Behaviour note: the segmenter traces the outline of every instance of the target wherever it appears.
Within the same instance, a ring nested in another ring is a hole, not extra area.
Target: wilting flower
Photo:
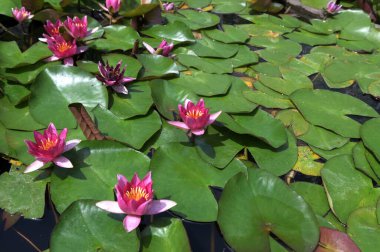
[[[104,65],[99,61],[98,65],[99,73],[101,74],[96,75],[96,78],[107,86],[111,86],[114,91],[118,93],[128,94],[128,90],[127,89],[123,84],[135,80],[135,78],[129,77],[124,77],[124,74],[126,70],[125,66],[121,71],[121,67],[122,61],[119,61],[115,67],[110,66],[107,61],[106,65]]]
[[[167,11],[171,11],[173,10],[175,5],[174,4],[173,2],[169,2],[167,3],[163,3],[162,5],[164,10]]]
[[[107,11],[115,13],[119,11],[121,4],[121,0],[106,0],[106,7]]]
[[[180,116],[183,122],[177,121],[169,121],[168,123],[179,128],[185,129],[190,131],[190,133],[197,135],[203,135],[207,126],[213,123],[216,119],[221,113],[222,111],[217,112],[213,114],[209,114],[209,109],[205,107],[204,100],[200,99],[196,105],[190,100],[186,99],[184,107],[180,103],[178,106]]]
[[[143,43],[143,44],[150,53],[154,55],[161,55],[167,57],[168,57],[174,46],[173,43],[168,44],[166,40],[163,40],[157,48],[156,50],[151,46],[148,44],[144,42]]]
[[[12,14],[15,19],[20,23],[27,19],[32,19],[34,15],[31,15],[31,12],[27,11],[24,6],[23,8],[22,6],[19,10],[16,6],[15,8],[12,8]]]
[[[46,60],[50,61],[54,61],[58,60],[63,59],[65,65],[73,65],[73,60],[72,56],[83,52],[88,48],[86,47],[77,47],[75,39],[72,41],[67,41],[60,35],[58,35],[54,37],[45,36],[46,40],[47,40],[48,48],[52,51],[54,55]]]
[[[342,5],[335,4],[337,3],[334,1],[329,1],[326,7],[326,11],[331,14],[334,14],[340,11],[342,7]]]
[[[61,35],[60,34],[60,29],[63,25],[63,23],[59,20],[56,21],[55,24],[53,23],[49,20],[46,21],[48,22],[44,26],[45,31],[47,32],[49,36],[53,37]]]
[[[70,17],[67,17],[67,19],[64,23],[66,29],[70,36],[76,39],[79,39],[84,38],[89,35],[89,33],[87,29],[88,24],[87,20],[87,16],[85,16],[81,19],[75,16],[72,20]]]
[[[65,142],[67,133],[67,128],[64,128],[59,135],[53,123],[50,123],[48,127],[42,134],[34,130],[34,136],[36,143],[28,140],[24,140],[28,148],[28,152],[36,158],[36,160],[26,168],[25,173],[28,173],[36,170],[40,168],[49,162],[53,162],[55,164],[60,167],[67,168],[72,168],[73,166],[71,162],[65,157],[61,154],[75,147],[81,140],[76,139]]]
[[[130,183],[123,175],[117,175],[118,182],[115,187],[116,193],[117,201],[102,201],[95,204],[102,209],[109,212],[123,214],[127,214],[123,221],[124,228],[129,232],[135,229],[140,224],[142,215],[151,215],[163,212],[175,206],[176,202],[169,200],[153,200],[153,195],[151,173],[150,171],[141,181],[136,172],[134,175]]]

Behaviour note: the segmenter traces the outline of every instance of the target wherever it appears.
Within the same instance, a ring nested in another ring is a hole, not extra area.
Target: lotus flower
[[[329,1],[326,7],[326,11],[331,14],[334,14],[340,11],[342,7],[342,5],[335,4],[337,3],[334,1]]]
[[[175,5],[173,4],[175,3],[170,2],[168,3],[164,3],[162,4],[163,8],[166,12],[171,11],[173,10]]]
[[[48,44],[48,48],[52,51],[54,55],[46,60],[49,61],[54,61],[58,60],[63,59],[65,65],[73,65],[73,60],[72,56],[83,52],[88,48],[86,47],[77,47],[75,39],[72,41],[67,41],[60,35],[58,35],[54,37],[50,37],[46,35],[45,36]]]
[[[81,19],[75,16],[72,20],[70,17],[67,17],[67,19],[64,23],[65,28],[72,38],[77,39],[79,39],[84,38],[90,34],[90,33],[87,29],[88,24],[87,20],[87,16],[85,16]]]
[[[110,66],[107,62],[104,66],[99,60],[98,67],[100,74],[96,75],[96,78],[107,86],[111,86],[114,91],[118,93],[128,94],[128,90],[127,89],[123,84],[135,80],[135,78],[129,77],[124,77],[124,72],[125,74],[126,67],[124,67],[121,71],[121,67],[122,61],[119,61],[115,67]]]
[[[22,6],[19,10],[16,6],[16,8],[12,8],[12,14],[15,19],[20,23],[28,19],[32,19],[34,15],[31,15],[31,12],[27,11],[24,6],[23,8]]]
[[[52,162],[60,167],[67,168],[72,168],[73,166],[71,162],[65,157],[61,154],[75,147],[81,140],[76,139],[65,142],[67,133],[67,128],[64,128],[59,135],[53,123],[50,123],[48,127],[42,134],[34,130],[34,136],[36,143],[28,140],[24,140],[28,148],[28,152],[36,158],[36,160],[26,168],[25,173],[28,173],[36,170],[44,166],[47,162]]]
[[[209,109],[205,108],[204,100],[200,99],[196,105],[190,100],[186,99],[184,107],[180,103],[178,106],[179,114],[183,122],[177,121],[169,121],[168,123],[176,127],[184,129],[189,130],[191,134],[198,135],[203,135],[207,126],[213,123],[216,119],[221,113],[222,111],[213,114],[209,114]]]
[[[108,12],[112,12],[117,13],[119,11],[121,4],[121,0],[106,0],[106,9]]]
[[[53,37],[61,35],[60,34],[60,29],[63,25],[63,23],[59,20],[57,20],[55,24],[53,23],[49,20],[46,21],[48,22],[44,26],[45,31],[47,32],[49,36]]]
[[[163,40],[157,48],[156,50],[151,46],[148,44],[144,42],[143,43],[143,44],[150,53],[154,55],[161,55],[165,57],[168,57],[174,46],[173,43],[168,44],[166,40]]]
[[[109,212],[121,214],[127,214],[123,221],[123,225],[127,232],[130,232],[136,228],[140,224],[142,215],[151,215],[163,212],[175,206],[176,202],[169,200],[153,200],[153,195],[151,173],[150,171],[141,181],[136,172],[134,175],[130,183],[123,175],[117,175],[118,182],[115,187],[116,193],[117,201],[102,201],[95,204],[102,209]]]

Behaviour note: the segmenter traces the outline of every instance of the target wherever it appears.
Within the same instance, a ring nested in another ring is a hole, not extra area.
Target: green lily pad
[[[186,24],[185,24],[181,22],[173,22],[175,23],[170,23],[166,25],[157,25],[153,26],[146,30],[141,31],[142,34],[158,39],[164,39],[173,41],[184,42],[195,42],[195,39],[191,31]]]
[[[82,141],[75,150],[66,154],[75,167],[71,169],[55,168],[51,180],[51,196],[57,210],[61,213],[74,201],[82,199],[114,200],[114,194],[113,189],[117,181],[116,174],[123,174],[130,180],[136,171],[140,177],[145,176],[148,170],[149,164],[149,158],[143,154],[127,147],[119,143],[108,141]]]
[[[185,0],[185,3],[190,6],[188,7],[195,8],[201,8],[206,6],[210,4],[211,0]]]
[[[323,158],[327,160],[336,156],[347,154],[348,155],[352,154],[353,150],[353,148],[358,144],[354,142],[348,142],[341,147],[330,150],[325,150],[315,147],[311,145],[310,146],[314,152]]]
[[[128,119],[124,120],[117,117],[111,112],[102,107],[97,107],[91,111],[93,114],[97,123],[98,128],[103,134],[121,142],[126,143],[132,147],[136,149],[141,149],[146,141],[156,133],[161,127],[161,121],[158,113],[154,111],[145,116],[141,116]]]
[[[276,118],[282,121],[282,122],[285,126],[290,128],[296,137],[300,136],[304,134],[308,131],[310,125],[302,116],[296,109],[290,109],[286,110],[282,110],[277,113],[275,117]]]
[[[203,37],[202,39],[196,41],[196,43],[187,47],[190,50],[194,52],[197,56],[202,57],[224,58],[229,58],[236,54],[239,48],[239,46],[235,44],[227,44],[211,39],[207,37]]]
[[[290,185],[290,189],[291,188],[304,198],[305,201],[310,205],[313,210],[315,214],[323,216],[328,212],[330,208],[328,202],[326,194],[324,189],[323,186],[318,185],[316,184],[305,182],[296,182],[291,184]]]
[[[352,156],[346,155],[342,155],[331,159],[326,162],[321,172],[324,185],[329,199],[329,203],[331,208],[341,222],[346,223],[349,216],[353,211],[361,207],[375,206],[380,192],[378,189],[374,189],[370,178],[355,169]],[[348,197],[350,200],[346,201]]]
[[[216,129],[213,127],[209,126],[207,130],[207,134],[195,138],[195,142],[197,149],[198,153],[202,159],[209,163],[218,168],[225,168],[233,159],[239,151],[243,149],[243,146],[237,143],[230,139],[230,137],[226,131]]]
[[[293,93],[295,91],[299,89],[305,88],[306,89],[311,89],[313,88],[313,84],[307,76],[291,73],[287,74],[283,74],[283,78],[278,78],[267,76],[263,74],[260,74],[258,78],[259,78],[260,82],[270,88],[282,94],[289,95]]]
[[[247,174],[239,174],[235,176],[226,184],[219,203],[218,223],[221,229],[223,236],[230,245],[237,251],[270,251],[269,238],[270,233],[272,233],[288,246],[296,251],[313,251],[319,240],[319,229],[316,217],[308,204],[292,190],[287,187],[285,183],[278,178],[266,171],[260,169],[256,170],[249,169]],[[287,231],[292,229],[292,233]]]
[[[4,0],[2,3],[2,8],[0,8],[0,14],[6,15],[7,16],[12,17],[12,13],[11,9],[17,7],[17,8],[21,8],[22,6],[21,0]]]
[[[24,102],[29,95],[30,95],[30,91],[26,88],[24,86],[18,85],[14,85],[8,84],[7,81],[4,85],[3,90],[8,99],[11,104],[15,106],[22,102],[23,100]]]
[[[232,73],[233,69],[233,66],[231,61],[226,60],[222,59],[208,58],[203,58],[195,56],[196,55],[178,54],[177,57],[178,61],[183,65],[188,67],[192,67],[205,72],[208,73],[222,74],[225,73]]]
[[[216,13],[224,13],[222,14],[231,13],[236,13],[241,11],[247,6],[247,2],[244,0],[237,0],[233,1],[227,0],[212,0],[212,4],[215,6],[213,10]]]
[[[178,142],[178,143],[183,142],[185,143],[189,141],[187,134],[182,130],[167,123],[167,121],[163,120],[162,121],[162,127],[160,132],[159,135],[151,145],[150,147],[157,149],[159,147],[166,144]]]
[[[294,106],[286,96],[283,97],[285,98],[278,98],[264,92],[256,90],[251,90],[253,91],[244,91],[243,94],[246,99],[254,103],[258,104],[267,108],[277,108],[284,109],[291,108]]]
[[[347,117],[346,115],[356,115],[372,117],[376,117],[379,115],[375,110],[365,103],[351,96],[327,90],[316,90],[300,89],[291,94],[290,97],[293,102],[297,107],[305,118],[307,120],[311,123],[331,130],[345,137],[360,138],[360,124],[354,120]]]
[[[362,172],[372,179],[378,184],[380,184],[380,179],[376,174],[367,159],[367,155],[368,150],[367,150],[362,142],[360,142],[353,148],[352,153],[354,159],[355,167]]]
[[[291,40],[301,43],[313,46],[320,45],[327,45],[336,44],[337,40],[335,34],[331,34],[327,35],[323,34],[317,34],[313,33],[303,30],[302,30],[298,32],[293,32],[285,35],[285,37],[289,38]]]
[[[280,176],[285,174],[291,170],[295,164],[297,160],[297,155],[298,153],[296,143],[296,139],[293,134],[287,131],[288,143],[284,145],[279,148],[274,148],[263,142],[259,141],[254,142],[248,149],[252,155],[259,167],[268,171],[277,176]]]
[[[104,27],[104,38],[94,40],[94,42],[90,43],[89,46],[95,49],[100,50],[110,51],[117,50],[121,50],[126,51],[132,49],[136,40],[140,38],[139,34],[132,28],[130,27],[119,25],[113,25]]]
[[[155,192],[158,198],[169,198],[178,203],[172,210],[187,219],[195,221],[206,222],[215,221],[217,216],[218,209],[218,205],[209,187],[210,186],[224,187],[229,178],[240,172],[244,172],[246,168],[241,162],[236,159],[231,162],[225,169],[219,170],[199,158],[196,148],[177,143],[166,145],[162,145],[155,153],[152,159],[150,168],[152,172],[153,181],[155,182]]]
[[[214,74],[210,74],[199,71],[192,71],[191,75],[183,74],[178,78],[172,79],[168,81],[171,84],[178,85],[188,89],[199,95],[206,96],[210,96],[221,95],[226,94],[229,89],[231,85],[232,79],[224,75]]]
[[[93,108],[99,104],[106,107],[108,102],[108,96],[106,88],[92,75],[76,67],[56,66],[52,66],[40,73],[31,87],[30,112],[34,119],[42,124],[47,125],[53,121],[57,128],[74,128],[77,124],[73,116],[68,107],[70,103],[81,103],[88,108]]]
[[[144,229],[141,234],[142,246],[142,252],[167,251],[177,251],[190,252],[191,248],[189,242],[186,232],[181,220],[173,218],[161,218],[155,220],[152,224]]]
[[[360,131],[363,142],[367,148],[371,150],[375,155],[378,160],[380,160],[380,149],[379,147],[380,135],[377,129],[380,125],[380,118],[376,118],[368,121],[363,124]]]
[[[3,125],[3,124],[0,123],[0,152],[6,155],[9,155],[9,149],[8,145],[6,141],[6,129]]]
[[[127,85],[128,95],[119,94],[114,92],[109,96],[109,102],[110,110],[113,114],[122,119],[127,119],[135,116],[147,114],[149,110],[153,103],[153,100],[151,96],[151,90],[147,82],[138,82]]]
[[[124,230],[122,222],[122,215],[111,214],[102,210],[95,205],[97,201],[91,200],[81,200],[72,204],[60,217],[60,222],[57,224],[52,233],[50,243],[50,251],[73,251],[77,250],[82,251],[119,251],[123,250],[134,251],[139,251],[140,244],[135,230],[128,233]]]
[[[163,16],[168,19],[169,23],[173,23],[177,21],[183,22],[184,23],[192,30],[197,30],[217,25],[220,21],[220,19],[217,15],[205,12],[200,12],[193,10],[178,10],[176,14],[172,14],[168,13],[164,14]]]
[[[212,39],[225,43],[244,43],[249,37],[248,33],[240,29],[239,30],[239,26],[227,25],[222,25],[223,31],[216,29],[209,30],[205,30],[204,33],[205,34]]]
[[[138,2],[138,5],[128,9],[130,2],[128,2],[124,5],[121,5],[126,7],[122,8],[128,10],[125,12],[121,12],[122,15],[128,18],[136,17],[141,16],[148,13],[159,6],[157,3],[150,3],[142,4],[142,2]],[[133,1],[132,4],[133,6]]]
[[[175,76],[179,74],[177,65],[175,63],[172,59],[159,55],[154,55],[142,54],[137,56],[139,61],[143,65],[143,69],[142,78],[147,79],[158,78],[166,76]]]
[[[353,240],[358,246],[362,251],[376,251],[380,246],[380,241],[378,238],[380,235],[380,225],[377,220],[376,215],[376,208],[372,207],[368,207],[366,208],[361,208],[353,212],[349,217],[347,224],[347,232]]]
[[[41,171],[30,174],[24,174],[21,168],[13,166],[8,174],[8,172],[3,173],[0,177],[0,207],[11,214],[21,214],[26,218],[43,218],[45,207],[45,191],[48,180],[47,178],[47,174]]]

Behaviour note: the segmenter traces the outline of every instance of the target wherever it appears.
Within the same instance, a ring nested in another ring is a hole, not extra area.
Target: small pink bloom
[[[19,10],[16,6],[15,8],[12,8],[12,13],[14,18],[20,23],[28,19],[32,19],[34,15],[31,15],[31,12],[27,11],[24,6],[23,8],[22,6]]]
[[[102,201],[95,204],[102,209],[109,212],[123,214],[127,214],[123,221],[124,228],[129,232],[135,229],[140,224],[142,215],[151,215],[163,212],[175,206],[176,202],[169,200],[153,200],[153,196],[151,173],[150,171],[141,181],[136,172],[130,183],[123,175],[117,175],[118,182],[115,187],[116,193],[117,201]]]
[[[166,12],[174,10],[174,5],[175,7],[174,3],[170,2],[166,3],[164,3],[162,4],[163,8]]]
[[[61,35],[60,34],[60,29],[63,25],[63,23],[59,20],[56,21],[55,24],[53,23],[49,20],[46,21],[48,22],[44,26],[45,31],[47,32],[49,36],[53,37]]]
[[[106,7],[109,12],[117,13],[119,11],[121,4],[121,0],[106,0]]]
[[[72,20],[70,17],[67,17],[67,19],[64,23],[64,25],[66,29],[70,35],[72,37],[75,39],[79,39],[84,38],[89,35],[87,28],[88,27],[87,16],[85,16],[81,19],[75,16]]]
[[[52,51],[54,55],[52,57],[48,58],[48,61],[53,61],[63,59],[65,64],[68,65],[73,65],[73,60],[72,56],[83,52],[88,48],[86,47],[77,47],[75,39],[72,41],[67,41],[60,35],[58,35],[54,37],[50,37],[46,35],[45,34],[46,41],[47,39],[48,48]]]
[[[27,173],[34,171],[40,168],[44,165],[49,162],[53,162],[58,166],[65,168],[72,168],[73,166],[71,162],[65,157],[61,154],[75,147],[80,141],[76,139],[65,142],[67,133],[67,128],[64,128],[59,135],[53,123],[50,123],[48,127],[42,134],[34,130],[34,136],[36,143],[28,140],[24,140],[28,148],[28,152],[36,158],[34,162],[28,166],[24,172]]]
[[[168,57],[174,46],[174,44],[172,43],[168,44],[166,40],[163,40],[157,48],[156,50],[151,46],[148,44],[144,42],[143,43],[143,44],[150,53],[154,55],[161,55],[165,57]]]
[[[335,4],[337,3],[334,1],[329,1],[326,8],[326,11],[331,14],[334,14],[340,11],[342,7],[342,5]]]
[[[180,104],[178,106],[180,116],[183,122],[177,121],[168,121],[168,123],[179,128],[185,129],[190,131],[190,133],[197,135],[203,135],[207,126],[213,123],[216,119],[221,113],[222,111],[213,114],[209,114],[209,109],[205,107],[204,100],[200,99],[196,105],[191,101],[187,99],[185,102],[185,107]]]
[[[122,61],[119,61],[117,65],[113,67],[108,64],[108,61],[105,66],[99,61],[98,65],[99,73],[96,77],[99,81],[103,82],[106,86],[111,86],[115,92],[119,93],[128,94],[128,90],[127,89],[123,84],[135,80],[135,78],[129,77],[125,77],[124,74],[126,70],[125,66],[121,71],[121,67]]]

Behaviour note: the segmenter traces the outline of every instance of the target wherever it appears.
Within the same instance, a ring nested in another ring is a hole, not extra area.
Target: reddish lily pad
[[[315,251],[318,252],[340,251],[360,252],[360,249],[358,247],[351,239],[347,234],[336,230],[324,227],[320,227],[320,240],[318,246]]]

